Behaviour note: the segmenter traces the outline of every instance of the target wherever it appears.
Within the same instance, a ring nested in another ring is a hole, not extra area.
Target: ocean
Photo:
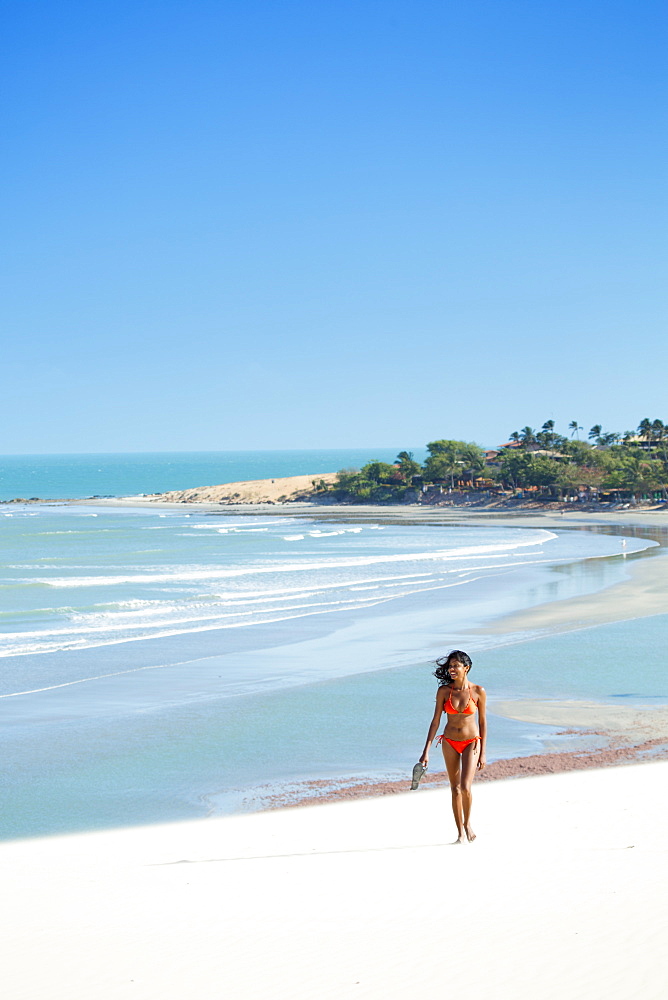
[[[0,500],[22,499],[52,499],[133,496],[233,482],[335,472],[345,468],[358,468],[370,460],[393,462],[401,447],[394,449],[381,448],[328,450],[238,451],[190,453],[158,453],[23,455],[0,456]],[[416,461],[423,461],[426,453],[424,448],[415,448]]]
[[[483,626],[516,609],[597,591],[625,578],[630,560],[652,557],[656,542],[630,532],[623,552],[617,535],[601,530],[329,523],[291,516],[223,515],[192,511],[53,504],[11,505],[0,509],[1,540],[0,741],[5,766],[1,783],[0,837],[15,837],[212,815],[263,806],[278,790],[313,779],[396,777],[408,773],[424,741],[436,690],[429,662],[452,647],[466,648],[474,656],[475,678],[498,698],[539,695],[644,698],[661,691],[656,637],[645,623],[632,640],[645,649],[646,679],[639,690],[623,692],[621,674],[609,666],[619,636],[611,625],[595,631],[597,655],[576,684],[558,671],[559,648],[573,636],[485,635]],[[564,745],[555,727],[529,725],[492,715],[488,757],[519,756]],[[637,623],[623,623],[625,642]],[[239,479],[252,477],[239,467]]]

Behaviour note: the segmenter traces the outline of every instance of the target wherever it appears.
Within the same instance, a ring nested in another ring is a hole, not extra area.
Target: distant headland
[[[635,430],[621,434],[604,431],[600,424],[589,429],[587,441],[580,439],[581,426],[574,420],[569,425],[570,437],[556,433],[554,420],[546,421],[538,431],[528,426],[511,434],[507,442],[492,450],[485,450],[475,443],[450,439],[435,440],[426,445],[428,456],[423,464],[416,461],[410,451],[400,451],[394,463],[370,461],[358,469],[344,469],[331,473],[232,483],[157,494],[147,499],[157,502],[239,504],[311,502],[326,504],[412,504],[445,506],[524,507],[535,504],[543,507],[577,503],[591,509],[643,504],[653,506],[668,502],[668,424],[645,417]]]

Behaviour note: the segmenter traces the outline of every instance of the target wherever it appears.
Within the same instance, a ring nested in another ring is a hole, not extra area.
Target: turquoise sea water
[[[34,455],[0,456],[0,500],[40,498],[45,499],[84,498],[96,496],[131,496],[233,482],[307,474],[322,474],[350,467],[359,467],[370,460],[393,461],[404,445],[395,449],[381,448],[325,450],[247,451],[188,453],[154,453]],[[416,460],[422,461],[426,453],[423,447],[414,450]]]
[[[1,782],[0,835],[5,837],[199,816],[253,806],[285,782],[341,775],[376,777],[405,773],[422,745],[435,693],[428,661],[454,645],[473,652],[477,678],[498,696],[569,695],[559,664],[585,647],[591,653],[573,696],[604,699],[662,694],[663,676],[659,659],[651,660],[667,623],[661,618],[529,642],[521,635],[493,639],[517,644],[496,649],[477,629],[503,613],[600,589],[623,579],[632,558],[652,558],[652,541],[629,534],[624,558],[618,537],[607,532],[510,528],[325,524],[291,517],[234,516],[77,506],[15,505],[1,513],[0,745],[5,765]],[[492,719],[490,757],[528,754],[560,743],[553,728]],[[642,692],[625,690],[623,671],[612,669],[612,651],[632,641],[653,664]]]

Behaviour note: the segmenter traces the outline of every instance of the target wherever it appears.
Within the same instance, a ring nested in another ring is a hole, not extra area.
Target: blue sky
[[[553,419],[564,433],[570,420],[623,432],[645,416],[667,420],[666,254],[667,12],[664,3],[572,0],[309,0],[98,0],[91,2],[10,0],[2,5],[3,158],[0,170],[5,237],[0,316],[3,332],[1,452],[153,451],[376,446],[411,447],[439,437],[467,438],[492,447],[515,429]]]

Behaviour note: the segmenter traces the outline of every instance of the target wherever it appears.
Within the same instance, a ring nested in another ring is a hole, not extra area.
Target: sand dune
[[[454,847],[448,792],[425,789],[385,798],[186,823],[0,844],[5,882],[3,984],[11,1000],[113,1000],[124,998],[175,1000],[229,996],[243,1000],[343,1000],[348,997],[401,1000],[446,992],[477,1000],[563,1000],[657,999],[665,995],[664,940],[666,785],[668,762],[491,783],[475,788],[476,843]]]
[[[274,503],[298,500],[308,500],[316,493],[314,483],[324,482],[329,485],[336,481],[336,473],[326,473],[261,480],[237,482],[158,494],[148,499],[156,503],[222,503],[241,504]]]

